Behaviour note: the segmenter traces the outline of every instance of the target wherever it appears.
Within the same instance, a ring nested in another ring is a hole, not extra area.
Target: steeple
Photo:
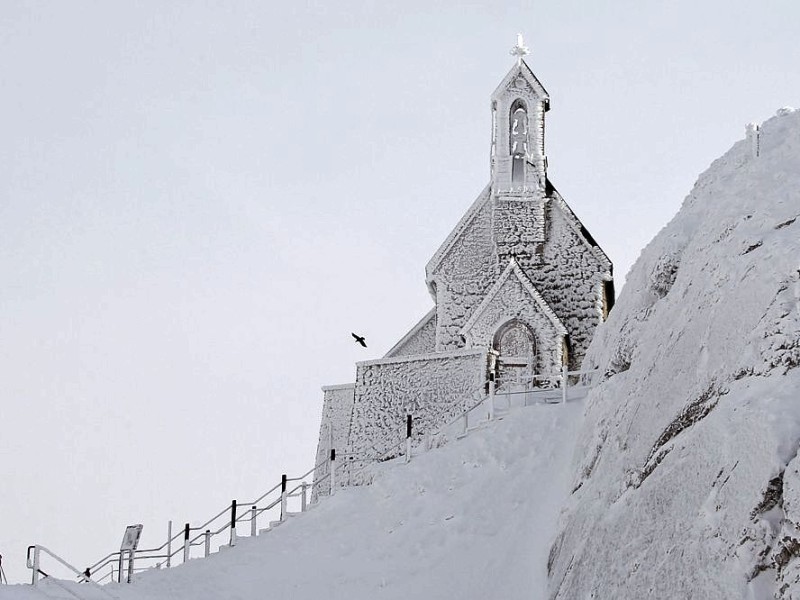
[[[549,95],[523,59],[530,51],[524,44],[522,34],[518,34],[517,43],[509,53],[518,59],[491,97],[492,121],[491,170],[493,193],[500,195],[530,195],[544,189],[546,177],[546,158],[544,144],[544,116],[549,107]]]

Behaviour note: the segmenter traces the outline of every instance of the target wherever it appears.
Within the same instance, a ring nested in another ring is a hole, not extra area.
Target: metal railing
[[[59,564],[75,574],[80,581],[88,583],[92,585],[109,598],[116,599],[116,597],[101,586],[65,560],[44,546],[38,545],[33,545],[28,547],[27,551],[26,564],[28,568],[32,570],[32,585],[37,587],[40,575],[48,579],[54,584],[61,588],[71,595],[82,600],[79,596],[66,585],[56,578],[51,578],[46,572],[41,569],[41,562],[42,554],[48,555]]]
[[[583,397],[597,384],[601,370],[590,370],[568,371],[565,367],[561,372],[523,376],[511,383],[524,389],[503,389],[492,377],[438,411],[446,414],[459,405],[465,407],[456,416],[427,431],[416,429],[416,439],[423,441],[416,446],[427,450],[442,446],[452,437],[463,437],[469,432],[472,421],[477,420],[479,424],[495,419],[498,397],[506,400],[506,410],[512,409],[512,396],[523,396],[520,405],[563,403]],[[412,453],[412,433],[409,425],[405,434],[380,452],[373,444],[368,449],[376,450],[376,454],[356,458],[361,465],[349,475],[348,485],[369,485],[374,477],[372,472],[377,464],[402,456],[401,448],[405,447],[406,462],[410,461]],[[477,419],[469,417],[478,411]],[[545,384],[537,387],[538,382]]]
[[[304,474],[291,478],[283,475],[280,482],[250,502],[233,501],[201,525],[192,527],[189,522],[174,535],[171,520],[168,525],[167,539],[161,546],[133,551],[117,551],[109,553],[82,572],[43,546],[33,545],[28,548],[27,565],[32,571],[32,585],[36,586],[40,576],[50,577],[41,569],[42,554],[47,555],[77,576],[79,582],[98,586],[107,596],[114,597],[98,584],[105,581],[130,582],[136,573],[155,568],[167,568],[188,562],[199,547],[203,558],[223,548],[236,546],[242,528],[247,528],[247,537],[254,537],[285,521],[288,517],[305,512],[311,506],[309,493],[313,489],[316,500],[325,495],[319,488],[328,481],[331,495],[335,493],[337,485],[367,485],[373,481],[375,465],[405,455],[406,462],[411,461],[414,436],[424,451],[441,446],[451,437],[461,437],[469,433],[472,413],[478,412],[478,425],[494,419],[498,397],[507,399],[507,410],[512,408],[511,396],[524,395],[521,406],[537,403],[565,402],[572,398],[580,397],[596,384],[600,370],[567,372],[566,368],[557,373],[522,376],[504,386],[498,386],[493,378],[462,394],[454,401],[438,408],[439,415],[456,412],[442,424],[412,432],[412,415],[407,415],[404,435],[380,449],[375,443],[361,452],[343,455],[345,461],[337,461],[336,450],[330,449],[329,455]],[[258,523],[268,513],[275,517],[265,529],[259,529]],[[326,466],[328,473],[307,480]],[[55,579],[50,579],[72,595],[77,595]]]
[[[132,551],[122,550],[109,553],[82,571],[74,567],[43,546],[29,546],[27,566],[32,570],[32,585],[37,585],[40,575],[44,573],[41,569],[40,563],[42,552],[76,575],[79,582],[97,585],[105,581],[130,582],[134,574],[154,568],[166,568],[187,562],[199,554],[204,557],[224,547],[234,547],[241,536],[254,537],[285,521],[289,517],[306,511],[310,506],[310,490],[314,484],[308,479],[320,465],[316,465],[311,469],[297,477],[282,476],[281,481],[254,500],[245,502],[235,500],[199,526],[191,526],[189,522],[173,534],[172,520],[168,525],[167,540],[159,546]],[[266,528],[260,529],[259,522],[263,524],[267,515],[272,517]]]

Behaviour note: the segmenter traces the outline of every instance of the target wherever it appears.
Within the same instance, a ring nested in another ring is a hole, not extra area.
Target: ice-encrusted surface
[[[350,384],[334,386],[327,386],[323,388],[324,398],[315,463],[316,467],[314,477],[315,481],[321,481],[329,472],[329,464],[328,459],[332,448],[337,450],[342,456],[350,452],[349,441],[350,420],[353,410],[355,384]],[[330,479],[326,479],[313,487],[312,501],[316,501],[320,494],[328,494],[330,490]]]
[[[584,424],[576,449],[572,490],[549,561],[551,598],[800,598],[800,368],[800,200],[800,112],[783,111],[760,127],[758,145],[741,140],[701,176],[679,212],[642,253],[608,322],[598,330],[587,355],[586,367],[597,366],[607,373],[605,382],[590,395]]]
[[[414,435],[420,435],[429,432],[462,412],[474,399],[476,394],[483,393],[482,376],[486,359],[483,350],[440,353],[417,357],[403,357],[357,363],[355,394],[348,443],[350,449],[358,456],[357,460],[372,459],[390,450],[404,439],[407,414],[414,415]]]

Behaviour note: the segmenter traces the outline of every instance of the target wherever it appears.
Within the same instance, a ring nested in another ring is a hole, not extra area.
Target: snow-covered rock
[[[607,323],[598,330],[583,366],[605,371],[606,379],[589,397],[586,416],[576,450],[572,490],[549,561],[550,598],[727,598],[800,598],[800,324],[800,111],[784,109],[747,135],[758,134],[758,143],[743,139],[702,174],[677,215],[642,252]]]

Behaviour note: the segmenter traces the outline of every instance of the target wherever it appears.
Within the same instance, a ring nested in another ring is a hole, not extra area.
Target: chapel
[[[545,140],[545,117],[550,108],[550,96],[523,58],[527,52],[520,37],[511,52],[516,61],[490,97],[491,125],[490,180],[425,267],[425,280],[434,304],[430,311],[381,358],[357,363],[355,383],[323,387],[324,398],[317,457],[318,465],[334,447],[339,455],[361,463],[380,454],[395,441],[410,413],[421,432],[452,416],[461,402],[481,394],[487,380],[495,380],[498,391],[553,385],[546,375],[579,369],[596,327],[606,318],[614,303],[612,263],[549,180]]]

